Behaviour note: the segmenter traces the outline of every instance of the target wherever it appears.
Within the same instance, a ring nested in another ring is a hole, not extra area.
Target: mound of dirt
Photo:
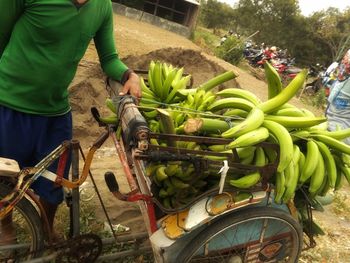
[[[82,60],[79,66],[76,76],[69,89],[70,101],[72,108],[74,124],[74,137],[83,143],[87,142],[91,139],[97,137],[101,130],[89,112],[91,107],[95,107],[99,110],[101,114],[109,114],[104,104],[107,94],[105,87],[105,76],[100,67],[99,63],[92,61]],[[226,69],[202,55],[200,51],[178,48],[164,48],[147,53],[147,54],[135,56],[126,56],[123,60],[127,66],[133,69],[147,70],[151,60],[165,62],[177,67],[183,67],[186,73],[191,74],[193,79],[193,86],[195,87],[227,71]],[[219,88],[230,87],[238,87],[236,80],[232,80],[225,83]]]
[[[186,73],[191,74],[193,78],[193,83],[194,87],[195,87],[222,73],[226,72],[227,70],[218,64],[210,60],[206,57],[202,55],[200,51],[190,49],[174,48],[165,48],[150,52],[150,53],[138,56],[126,56],[123,60],[130,68],[143,70],[148,69],[148,66],[151,60],[165,62],[179,68],[183,67]],[[236,86],[238,85],[235,80],[225,83],[225,85]]]

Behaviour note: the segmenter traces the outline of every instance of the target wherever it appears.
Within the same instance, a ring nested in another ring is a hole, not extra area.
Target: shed
[[[198,16],[200,3],[196,0],[136,0],[132,1],[122,0],[112,0],[112,1],[131,7],[138,9],[146,13],[177,23],[182,25],[186,27],[191,31],[193,30]]]

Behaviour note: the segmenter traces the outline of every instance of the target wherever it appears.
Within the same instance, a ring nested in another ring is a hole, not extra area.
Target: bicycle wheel
[[[44,245],[44,234],[40,217],[36,209],[28,199],[22,198],[12,211],[12,224],[7,222],[4,219],[0,224],[0,235],[1,237],[5,231],[7,234],[10,228],[15,231],[15,238],[9,242],[4,243],[0,243],[0,262],[17,262],[35,257],[39,255]],[[2,198],[12,191],[11,187],[4,182],[0,180],[0,198]],[[14,259],[12,261],[8,259]]]
[[[255,207],[229,214],[220,218],[203,230],[193,238],[189,245],[185,247],[176,262],[199,262],[203,263],[210,262],[245,263],[276,262],[297,262],[302,246],[302,230],[300,225],[288,214],[283,210],[266,207]]]

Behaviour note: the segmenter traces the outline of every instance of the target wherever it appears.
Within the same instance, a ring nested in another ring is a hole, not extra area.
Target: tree
[[[310,22],[313,24],[315,36],[326,45],[327,45],[330,51],[332,61],[339,60],[347,48],[350,47],[350,40],[349,36],[350,28],[350,8],[342,14],[337,8],[330,8],[325,11],[317,12],[310,18]]]
[[[231,20],[233,14],[233,10],[229,5],[222,3],[219,2],[215,0],[209,0],[205,1],[201,1],[201,5],[200,22],[205,26],[208,28],[213,29],[221,28],[224,29],[228,29],[230,28]]]
[[[341,12],[337,9],[333,8],[323,11],[314,13],[311,17],[306,17],[301,14],[298,0],[239,0],[237,4],[232,8],[215,0],[205,0],[201,7],[201,20],[203,24],[209,28],[225,28],[229,27],[242,35],[243,39],[255,32],[260,31],[252,39],[257,43],[264,43],[270,46],[277,46],[283,49],[287,49],[292,56],[296,58],[296,62],[301,66],[308,66],[312,64],[321,63],[326,65],[335,60],[339,59],[350,46],[350,9]]]

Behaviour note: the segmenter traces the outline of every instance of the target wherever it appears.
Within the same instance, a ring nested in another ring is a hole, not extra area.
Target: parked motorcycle
[[[309,74],[309,79],[311,79],[311,81],[307,83],[305,89],[305,93],[309,95],[313,95],[320,91],[320,90],[324,89],[325,95],[327,97],[329,96],[330,90],[335,80],[334,74],[333,74],[336,69],[338,65],[338,63],[337,62],[333,62],[326,70],[322,67],[319,65],[315,65],[317,66],[310,67]]]

